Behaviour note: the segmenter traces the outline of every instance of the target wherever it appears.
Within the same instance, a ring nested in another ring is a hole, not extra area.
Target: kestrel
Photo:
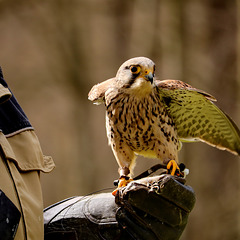
[[[188,84],[178,80],[156,80],[154,75],[155,73],[155,65],[153,61],[145,57],[137,57],[128,60],[121,65],[115,77],[93,86],[87,97],[96,104],[104,103],[106,108],[106,127],[108,140],[119,166],[119,170],[120,178],[119,187],[127,184],[127,179],[131,178],[133,169],[135,164],[136,155],[140,155],[151,158],[156,158],[167,164],[170,160],[169,169],[172,164],[175,170],[177,167],[172,160],[178,162],[178,152],[181,148],[181,142],[203,141],[220,149],[227,150],[237,155],[240,155],[240,131],[234,122],[213,103],[216,99],[211,95],[201,90],[194,88]]]

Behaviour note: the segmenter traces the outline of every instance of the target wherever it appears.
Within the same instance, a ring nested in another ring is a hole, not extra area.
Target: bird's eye
[[[141,69],[140,66],[131,66],[130,69],[133,74],[138,74],[139,73]]]

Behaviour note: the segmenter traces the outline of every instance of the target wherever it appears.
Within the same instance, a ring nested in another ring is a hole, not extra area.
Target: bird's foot
[[[174,160],[170,160],[167,165],[167,173],[170,173],[172,176],[177,175],[180,173],[180,169],[176,161]]]
[[[118,181],[118,186],[112,193],[113,196],[115,196],[119,188],[127,186],[128,183],[134,180],[126,176],[121,176]]]
[[[179,166],[175,160],[170,160],[167,165],[167,171],[168,175],[170,173],[172,176],[176,176],[184,178],[189,174],[189,169],[185,168],[187,167],[182,163],[179,164]]]

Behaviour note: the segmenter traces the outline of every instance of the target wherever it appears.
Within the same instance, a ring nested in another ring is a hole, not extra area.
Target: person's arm
[[[179,239],[187,223],[188,216],[194,206],[195,200],[195,195],[192,188],[181,183],[182,179],[170,176],[166,174],[154,177],[150,177],[129,183],[126,187],[119,190],[115,198],[109,193],[104,193],[81,197],[75,197],[68,199],[49,207],[44,211],[45,227],[45,240],[66,239],[145,239],[149,240],[153,239],[170,240]]]

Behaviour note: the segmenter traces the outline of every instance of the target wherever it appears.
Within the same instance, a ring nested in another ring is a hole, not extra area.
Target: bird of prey
[[[227,150],[236,155],[240,155],[240,131],[233,121],[213,103],[216,99],[211,95],[188,84],[178,80],[159,80],[155,79],[155,65],[153,61],[145,57],[137,57],[128,60],[121,65],[115,77],[100,83],[94,86],[89,93],[88,98],[96,104],[105,104],[106,110],[106,127],[108,140],[119,166],[120,181],[118,187],[125,186],[128,182],[133,170],[135,163],[136,155],[140,155],[151,158],[157,158],[167,165],[167,168],[173,167],[172,175],[178,168],[178,152],[181,148],[181,141],[202,141],[223,150]]]

